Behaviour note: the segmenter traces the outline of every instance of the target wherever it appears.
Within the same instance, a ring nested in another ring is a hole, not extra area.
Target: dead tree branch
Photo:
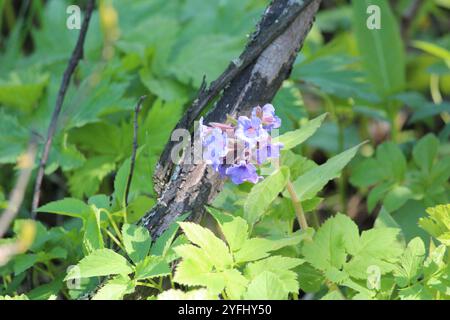
[[[312,25],[320,0],[299,1],[287,0],[274,0],[265,11],[255,33],[238,60],[231,64],[227,69],[208,89],[201,90],[198,97],[175,128],[189,128],[205,106],[223,90],[222,95],[205,118],[205,123],[225,121],[227,115],[244,114],[249,113],[252,107],[266,103],[272,100],[282,83],[289,75],[298,52]],[[174,143],[168,142],[158,164],[154,177],[156,190],[159,196],[157,204],[144,216],[141,223],[150,230],[153,239],[157,238],[178,216],[185,212],[192,212],[190,219],[197,220],[201,215],[204,209],[204,205],[210,203],[221,189],[222,182],[218,175],[205,164],[173,164],[170,160],[170,153]]]
[[[132,153],[130,163],[130,169],[125,192],[125,202],[127,206],[128,204],[128,197],[131,185],[132,178],[133,176],[138,146],[138,117],[141,106],[143,101],[146,97],[147,96],[141,96],[138,101],[134,111],[134,120],[133,125],[134,123],[133,146]]]
[[[58,120],[62,107],[67,89],[69,85],[71,77],[75,70],[79,62],[83,57],[83,51],[85,39],[93,9],[94,9],[95,0],[88,0],[86,10],[81,28],[78,39],[67,66],[62,79],[55,106],[51,119],[43,152],[41,157],[38,171],[35,184],[32,205],[32,217],[35,218],[36,214],[36,209],[38,208],[41,189],[45,169],[51,147],[52,142],[56,129]]]

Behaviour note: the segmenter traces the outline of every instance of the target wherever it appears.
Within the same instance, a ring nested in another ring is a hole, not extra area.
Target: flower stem
[[[309,227],[308,226],[304,212],[301,203],[296,194],[292,182],[288,179],[287,185],[287,189],[290,195],[299,224],[302,230],[307,230],[305,229]]]

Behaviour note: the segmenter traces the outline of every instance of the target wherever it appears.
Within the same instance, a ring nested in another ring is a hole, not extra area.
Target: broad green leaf
[[[191,259],[187,259],[181,261],[178,265],[174,276],[173,281],[180,284],[190,286],[203,286],[208,288],[208,290],[215,294],[219,294],[225,287],[225,279],[220,272],[215,272],[200,270],[197,262]]]
[[[14,257],[13,261],[12,259],[13,265],[13,270],[15,275],[18,275],[33,266],[38,260],[38,256],[35,254],[22,254]]]
[[[420,167],[423,171],[427,173],[431,171],[433,164],[438,152],[439,144],[439,140],[432,134],[428,134],[418,141],[413,150],[413,158],[418,167]]]
[[[179,222],[179,224],[188,239],[193,243],[199,246],[205,253],[213,264],[218,268],[223,268],[232,264],[232,257],[227,246],[222,240],[218,238],[208,229],[204,228],[197,224],[189,222]]]
[[[445,245],[450,246],[450,204],[448,205],[440,205],[427,209],[426,211],[430,217],[420,218],[419,221],[419,226],[441,242]]]
[[[327,220],[319,229],[314,236],[313,241],[304,243],[302,250],[305,260],[317,269],[324,271],[334,267],[340,270],[346,261],[347,254],[345,250],[349,247],[355,246],[358,241],[358,229],[355,223],[348,217],[338,213],[337,215]]]
[[[374,266],[378,268],[382,274],[392,271],[394,268],[394,264],[398,259],[402,252],[402,249],[397,239],[400,230],[391,228],[376,228],[362,232],[360,239],[353,243],[353,245],[348,247],[348,252],[352,257],[349,261],[345,263],[344,270],[353,277],[359,279],[366,279],[368,270],[369,267]]]
[[[155,256],[147,256],[144,260],[140,261],[136,266],[135,278],[136,280],[152,278],[164,276],[171,274],[171,269],[169,265],[162,258]]]
[[[193,82],[194,86],[199,87],[201,83],[203,75],[206,75],[207,79],[215,79],[224,69],[231,60],[238,56],[241,49],[241,39],[224,35],[216,34],[218,35],[208,35],[197,37],[190,41],[182,48],[178,52],[178,54],[171,65],[171,69],[176,75],[179,80],[185,83]],[[208,47],[208,51],[203,49]]]
[[[278,256],[272,256],[267,258],[248,264],[244,272],[247,278],[252,279],[256,278],[260,274],[266,271],[270,271],[277,275],[283,284],[284,290],[288,292],[298,292],[299,288],[299,284],[297,280],[297,275],[292,269],[304,262],[303,260],[294,258]]]
[[[405,251],[400,259],[400,265],[394,271],[396,278],[396,282],[400,287],[404,287],[410,284],[416,280],[419,276],[422,268],[425,257],[425,246],[423,242],[420,237],[416,237],[409,242],[407,247]]]
[[[254,238],[247,239],[243,244],[239,250],[235,252],[234,257],[236,263],[240,263],[258,260],[269,256],[271,251],[274,251],[284,247],[294,245],[298,245],[303,238],[303,234],[290,237],[277,239]]]
[[[130,170],[130,166],[131,160],[127,159],[120,167],[115,177],[114,182],[114,196],[116,203],[117,204],[119,208],[125,208],[126,204],[125,194],[129,176]]]
[[[135,284],[128,276],[119,275],[107,281],[105,285],[101,287],[99,291],[93,296],[92,300],[121,300],[125,294],[129,294],[134,292]]]
[[[283,190],[289,178],[289,169],[286,167],[282,167],[254,186],[250,192],[244,204],[244,216],[251,226],[258,221],[268,207]]]
[[[0,112],[0,116],[2,123],[0,127],[0,163],[15,163],[17,159],[26,149],[27,143],[30,137],[29,131],[22,125],[20,123],[17,117],[7,113],[2,109]]]
[[[248,237],[248,226],[247,222],[243,219],[239,217],[234,217],[231,222],[226,222],[220,225],[220,227],[230,248],[231,252],[234,252],[240,249]]]
[[[98,249],[103,249],[104,247],[103,237],[101,232],[100,219],[100,214],[99,210],[95,209],[91,209],[89,214],[84,221],[84,226],[83,245],[85,250],[87,254],[89,254]]]
[[[74,198],[65,198],[62,200],[54,201],[42,206],[37,209],[38,212],[45,212],[52,213],[74,217],[84,219],[86,219],[91,211],[90,206],[86,204],[82,201]]]
[[[399,183],[403,181],[406,173],[407,165],[405,157],[398,145],[393,142],[385,142],[377,148],[376,154],[376,158],[379,165],[381,167],[385,170],[387,176],[392,178]]]
[[[151,247],[150,252],[151,255],[162,256],[166,256],[179,228],[178,221],[184,221],[189,214],[190,213],[186,213],[177,218],[158,238],[155,242]]]
[[[124,257],[110,249],[99,249],[84,257],[75,267],[70,270],[65,278],[67,280],[101,276],[120,274],[126,275],[132,273],[133,269],[129,263]]]
[[[403,43],[396,20],[390,8],[388,0],[352,0],[353,14],[353,29],[356,37],[358,48],[362,58],[363,65],[367,73],[369,81],[375,88],[380,95],[386,96],[399,91],[403,89],[405,85],[405,61]],[[370,29],[367,24],[373,19],[374,12],[368,12],[369,6],[375,5],[379,10],[380,28]]]
[[[393,186],[391,182],[383,182],[373,188],[369,193],[367,201],[367,205],[369,213],[372,213],[377,203],[384,197],[387,192],[392,189]]]
[[[247,291],[244,297],[249,300],[280,300],[287,299],[288,293],[283,289],[283,284],[276,274],[266,271],[256,277],[249,283]]]
[[[274,139],[274,142],[278,142],[283,144],[283,151],[291,149],[307,140],[311,136],[312,136],[321,125],[327,114],[325,113],[309,121],[302,125],[300,129],[288,132]]]
[[[409,199],[413,198],[413,194],[411,190],[408,188],[404,186],[394,186],[385,196],[383,203],[383,204],[385,208],[388,212],[392,212],[398,209],[404,205]]]
[[[308,171],[295,180],[293,184],[298,198],[302,201],[313,198],[329,181],[339,176],[342,170],[355,155],[360,145],[358,145],[341,153],[333,157],[323,164]],[[289,193],[286,191],[282,194],[287,197],[290,197]]]
[[[371,158],[367,158],[358,163],[353,170],[350,178],[350,182],[354,185],[358,187],[367,187],[377,183],[385,177],[386,172],[378,163],[375,159]]]
[[[304,291],[308,293],[313,293],[318,292],[323,284],[324,284],[325,280],[324,276],[322,272],[314,268],[308,263],[304,263],[295,268],[298,275],[298,279],[300,288]]]
[[[147,229],[143,227],[135,225],[128,224],[124,224],[122,228],[122,234],[124,246],[126,251],[128,255],[135,264],[144,259],[147,255],[149,251],[151,244],[151,238],[149,233]]]

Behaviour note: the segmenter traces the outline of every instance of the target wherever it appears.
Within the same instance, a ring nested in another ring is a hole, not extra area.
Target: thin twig
[[[129,175],[127,181],[126,189],[125,194],[125,203],[127,207],[128,205],[128,196],[134,171],[135,164],[137,151],[138,147],[138,117],[141,106],[143,101],[146,97],[147,96],[141,96],[139,99],[134,111],[134,127],[133,148],[131,158]]]
[[[26,152],[19,158],[18,165],[20,169],[20,173],[15,186],[11,193],[8,203],[8,207],[5,209],[0,217],[0,239],[4,236],[14,218],[17,214],[22,203],[27,186],[30,178],[34,163],[36,154],[37,146],[36,140],[33,135],[30,142]]]
[[[300,227],[302,230],[306,230],[308,227],[307,221],[300,201],[298,198],[293,185],[291,181],[289,180],[288,179],[287,186],[287,191],[289,192],[294,208]]]
[[[89,0],[87,4],[86,11],[78,39],[62,79],[51,121],[48,129],[46,142],[44,148],[40,162],[35,184],[32,205],[32,218],[34,219],[36,215],[36,209],[38,208],[41,188],[45,169],[49,154],[54,134],[55,134],[58,118],[60,114],[67,89],[69,85],[71,77],[79,62],[83,57],[83,51],[84,43],[90,20],[94,6],[95,0]]]

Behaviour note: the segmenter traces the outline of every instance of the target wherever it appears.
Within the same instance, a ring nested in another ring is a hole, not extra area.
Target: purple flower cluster
[[[258,175],[256,166],[261,165],[271,158],[278,158],[283,145],[273,143],[270,134],[271,130],[281,127],[281,119],[275,115],[275,109],[271,104],[267,104],[262,107],[258,106],[253,109],[251,117],[241,116],[237,119],[229,118],[226,123],[210,123],[209,126],[203,125],[203,117],[200,121],[200,137],[202,142],[203,152],[203,160],[214,168],[221,176],[230,178],[233,183],[240,184],[246,181],[256,184],[262,177]]]

